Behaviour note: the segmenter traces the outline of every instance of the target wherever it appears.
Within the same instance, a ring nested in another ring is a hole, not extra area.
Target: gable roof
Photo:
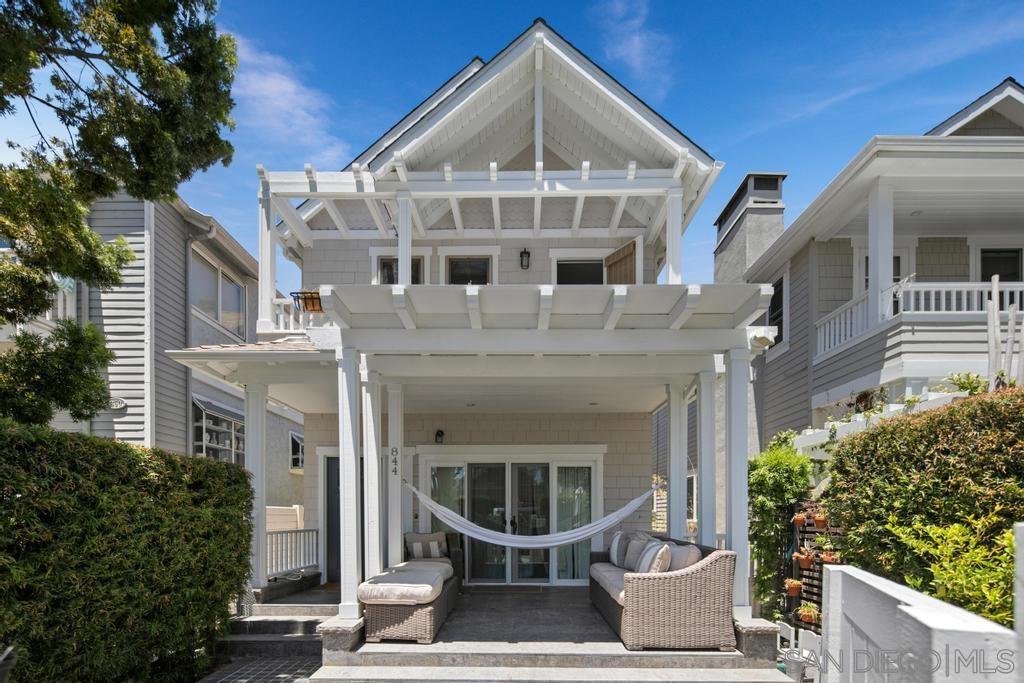
[[[393,153],[416,144],[455,107],[465,102],[533,48],[532,36],[540,33],[553,49],[586,74],[587,78],[598,84],[630,114],[653,135],[660,138],[664,144],[679,150],[686,149],[701,162],[709,166],[715,162],[713,157],[562,36],[542,18],[538,19],[487,62],[477,62],[478,58],[421,104],[355,159],[354,163],[369,167],[378,177],[392,169]]]
[[[1024,127],[1024,87],[1014,78],[1009,76],[1000,83],[942,122],[924,134],[930,136],[947,136],[953,134],[986,112],[995,110],[1014,121],[1019,126]]]

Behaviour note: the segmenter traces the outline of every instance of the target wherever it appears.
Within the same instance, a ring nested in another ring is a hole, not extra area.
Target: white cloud
[[[669,35],[651,28],[648,24],[648,0],[605,0],[593,7],[591,15],[601,30],[603,49],[606,58],[624,64],[633,82],[639,83],[649,99],[658,101],[664,98],[672,84],[671,61],[673,42]]]
[[[238,45],[238,67],[232,92],[237,104],[234,112],[240,136],[256,138],[261,144],[290,148],[291,154],[319,166],[336,169],[349,160],[351,146],[332,132],[334,101],[325,93],[302,82],[294,66],[283,57],[262,50],[245,38],[235,34]]]

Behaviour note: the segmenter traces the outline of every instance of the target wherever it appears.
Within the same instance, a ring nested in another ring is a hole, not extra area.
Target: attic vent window
[[[753,190],[774,191],[778,190],[778,178],[766,177],[755,177],[753,180]]]

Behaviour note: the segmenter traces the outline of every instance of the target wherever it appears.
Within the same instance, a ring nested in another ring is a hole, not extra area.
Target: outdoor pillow
[[[644,548],[635,570],[638,573],[658,573],[667,571],[670,565],[671,555],[669,544],[653,540],[652,539]]]
[[[649,540],[648,538],[642,537],[633,537],[629,542],[626,553],[624,558],[623,567],[630,571],[636,571],[640,558]]]
[[[440,558],[448,556],[448,551],[446,535],[442,532],[425,534],[409,533],[405,534],[405,541],[408,559]]]
[[[618,567],[624,567],[624,560],[625,554],[628,544],[628,540],[625,534],[621,531],[617,531],[613,536],[609,548],[609,559],[612,564]]]
[[[669,568],[665,571],[676,571],[690,566],[699,562],[702,558],[702,554],[700,550],[696,545],[690,544],[684,544],[680,545],[672,544],[670,548],[670,563]]]

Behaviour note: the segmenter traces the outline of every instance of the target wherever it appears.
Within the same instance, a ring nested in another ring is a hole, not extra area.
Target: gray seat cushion
[[[611,563],[599,562],[591,565],[590,570],[590,575],[597,583],[604,590],[620,605],[624,605],[624,576],[627,570],[623,568],[617,567]]]
[[[423,559],[412,559],[394,566],[389,569],[389,571],[402,572],[414,571],[428,568],[439,571],[442,575],[443,581],[451,578],[454,574],[454,570],[450,558],[425,558]]]

